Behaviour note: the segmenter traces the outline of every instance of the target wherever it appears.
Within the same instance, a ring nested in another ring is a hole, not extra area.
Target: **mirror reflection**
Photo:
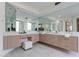
[[[21,32],[25,33],[31,31],[40,31],[55,32],[72,32],[76,30],[73,28],[74,24],[73,23],[74,21],[70,19],[70,20],[66,18],[61,17],[57,18],[53,17],[55,18],[52,17],[51,19],[48,17],[39,17],[41,18],[33,16],[35,14],[29,13],[28,12],[28,11],[23,10],[25,9],[20,9],[15,6],[10,5],[12,4],[6,3],[6,12],[5,10],[6,14],[6,19],[5,23],[6,23],[5,27],[5,31],[8,32],[14,31],[17,32]]]

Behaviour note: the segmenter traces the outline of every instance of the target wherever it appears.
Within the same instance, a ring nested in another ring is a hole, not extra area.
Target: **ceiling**
[[[53,8],[54,7],[54,3],[46,3],[44,2],[39,2],[35,3],[37,2],[31,3],[32,2],[28,3],[24,3],[20,2],[22,3],[18,3],[21,4],[27,8],[27,5],[33,12],[33,10],[37,12],[37,13],[41,13],[46,10],[50,8],[51,6],[51,4],[52,4]]]
[[[46,21],[46,18],[50,20],[51,20],[52,17],[52,20],[54,16],[54,18],[57,17],[55,18],[60,17],[70,17],[78,15],[77,16],[79,15],[79,3],[77,2],[63,2],[56,6],[55,7],[55,2],[11,2],[9,3],[15,6],[16,6],[17,11],[17,15],[19,15],[16,17],[23,18],[28,17],[32,19],[38,19],[36,18],[45,19]],[[47,21],[48,21],[49,20],[47,20]]]

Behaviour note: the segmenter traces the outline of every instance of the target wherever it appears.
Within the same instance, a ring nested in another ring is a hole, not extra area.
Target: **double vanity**
[[[68,36],[69,34],[66,34],[64,35],[64,34],[62,34],[61,33],[59,34],[59,33],[54,33],[53,35],[52,33],[48,33],[48,34],[40,34],[40,41],[51,45],[62,48],[67,50],[72,50],[72,51],[75,51],[78,52],[78,36],[74,36],[74,35],[72,36],[72,35]],[[66,35],[66,36],[65,36]]]
[[[16,48],[22,45],[21,44],[22,39],[24,39],[28,37],[31,37],[33,43],[35,43],[39,41],[47,44],[55,46],[61,48],[72,51],[74,51],[78,52],[79,50],[78,51],[79,46],[78,48],[79,43],[78,40],[78,35],[76,35],[73,33],[67,34],[69,33],[62,34],[64,33],[54,33],[50,32],[52,33],[48,32],[32,32],[28,33],[22,34],[15,33],[11,33],[13,34],[9,33],[11,34],[7,33],[5,34],[3,38],[4,38],[3,43],[3,48],[6,49]]]

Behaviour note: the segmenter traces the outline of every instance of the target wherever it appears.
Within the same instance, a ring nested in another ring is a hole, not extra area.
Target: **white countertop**
[[[56,32],[58,33],[54,32],[42,32],[39,34],[47,34],[58,35],[64,35],[75,36],[79,37],[79,32]]]
[[[69,36],[67,35],[71,36],[75,36],[79,37],[79,32],[56,32],[58,33],[54,32],[46,32],[44,31],[40,32],[34,31],[30,31],[32,32],[23,33],[25,34],[20,34],[17,32],[8,32],[4,33],[4,37],[5,36],[11,35],[9,36],[14,35],[20,35],[33,34],[46,34],[59,35],[65,35]]]
[[[32,34],[39,34],[39,32],[33,31],[32,32],[28,32],[23,34],[19,34],[18,32],[8,32],[4,33],[4,36],[8,36],[15,35],[21,35]]]

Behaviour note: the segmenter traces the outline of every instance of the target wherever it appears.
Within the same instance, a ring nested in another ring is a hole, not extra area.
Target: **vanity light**
[[[57,23],[59,23],[58,19],[56,22]]]

